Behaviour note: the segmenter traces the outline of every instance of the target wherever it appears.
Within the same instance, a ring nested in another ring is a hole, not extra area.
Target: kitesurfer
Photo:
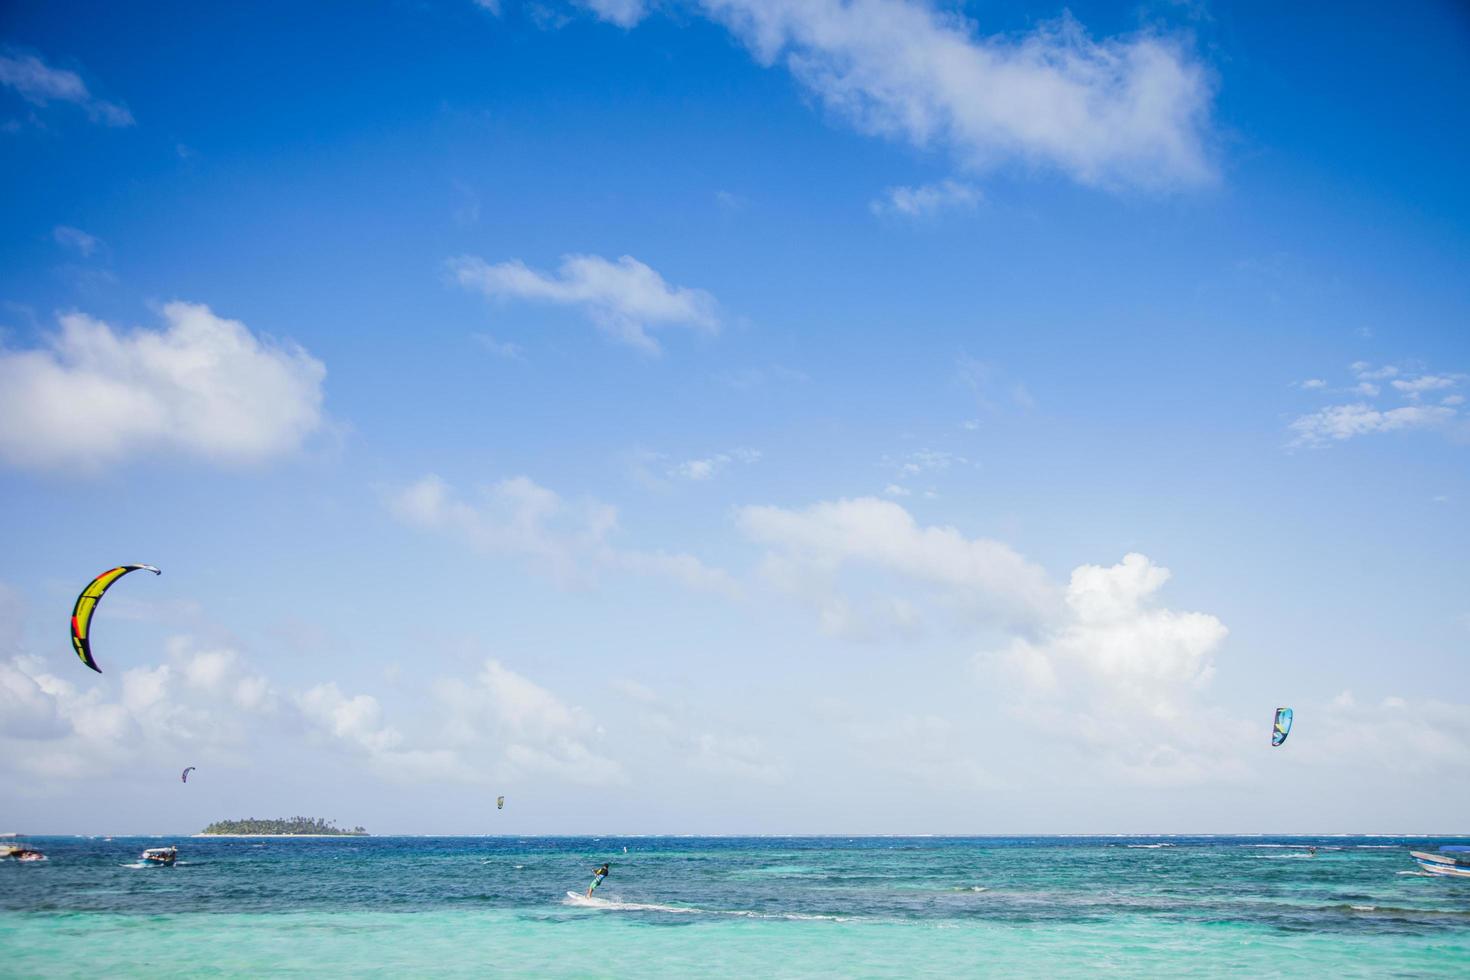
[[[588,888],[586,894],[590,898],[593,892],[610,873],[610,863],[605,863],[594,870],[594,878]]]

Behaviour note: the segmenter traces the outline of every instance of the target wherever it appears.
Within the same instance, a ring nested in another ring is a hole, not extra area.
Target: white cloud
[[[0,84],[13,90],[33,105],[43,107],[52,102],[68,103],[82,108],[94,122],[116,127],[131,126],[135,120],[124,105],[99,99],[92,95],[79,75],[71,70],[53,68],[34,55],[0,55]]]
[[[1326,380],[1313,378],[1302,381],[1299,386],[1304,389],[1311,390],[1316,390],[1326,388]]]
[[[407,523],[460,536],[472,546],[489,553],[524,556],[566,584],[587,580],[594,557],[606,547],[605,539],[617,522],[614,508],[594,502],[567,504],[559,495],[523,476],[506,479],[484,489],[477,506],[460,500],[445,482],[432,473],[392,496],[389,503],[394,514]]]
[[[568,706],[551,692],[491,659],[470,682],[448,678],[435,685],[435,694],[443,709],[444,741],[482,772],[503,776],[519,773],[545,773],[577,783],[599,785],[623,782],[627,778],[620,763],[598,754],[590,745],[600,734],[597,725],[580,709]]]
[[[696,482],[708,481],[733,463],[751,464],[760,460],[762,454],[757,450],[738,448],[726,453],[717,453],[707,457],[688,460],[673,466],[668,471],[670,476]]]
[[[1295,419],[1289,425],[1292,437],[1288,445],[1294,448],[1319,448],[1360,436],[1406,430],[1442,428],[1457,420],[1463,398],[1454,394],[1443,397],[1439,406],[1426,406],[1421,403],[1421,395],[1453,388],[1465,381],[1465,375],[1452,373],[1423,374],[1414,366],[1385,365],[1377,366],[1365,361],[1357,361],[1348,366],[1357,383],[1348,390],[1364,399],[1378,399],[1385,383],[1408,404],[1381,409],[1364,401],[1330,406]],[[1308,383],[1313,387],[1325,386],[1325,382]]]
[[[536,772],[589,785],[623,780],[622,767],[588,748],[601,731],[580,709],[568,707],[546,690],[491,660],[473,680],[442,679],[436,683],[433,721],[411,734],[388,722],[381,701],[370,693],[344,693],[334,681],[283,693],[230,647],[201,647],[188,637],[174,637],[166,642],[167,662],[117,671],[111,685],[94,682],[90,672],[76,681],[77,670],[53,671],[42,659],[21,654],[7,641],[0,652],[13,654],[0,662],[0,774],[24,773],[28,782],[59,781],[114,774],[134,764],[181,758],[200,765],[249,766],[263,726],[314,735],[316,745],[339,747],[377,773],[398,781],[450,780],[480,782],[514,773]],[[11,594],[0,584],[0,608]],[[302,741],[293,738],[292,751],[302,751]]]
[[[916,187],[898,186],[886,189],[883,196],[869,203],[870,210],[876,215],[892,214],[908,217],[931,217],[945,210],[964,209],[973,210],[984,199],[980,190],[972,185],[950,179],[936,183]]]
[[[907,488],[898,484],[890,483],[885,486],[884,493],[886,496],[899,497],[911,496],[911,491]]]
[[[721,327],[714,298],[703,290],[671,286],[652,268],[627,255],[615,262],[593,255],[567,255],[555,275],[532,270],[518,259],[491,265],[478,257],[462,256],[448,261],[449,274],[457,283],[493,299],[515,299],[537,301],[578,308],[612,338],[649,352],[658,352],[659,344],[647,331],[665,327],[685,327],[713,333]]]
[[[1364,403],[1330,406],[1314,413],[1300,417],[1291,423],[1290,428],[1294,435],[1290,446],[1317,448],[1358,436],[1399,430],[1432,428],[1443,425],[1456,417],[1455,409],[1441,406],[1426,407],[1413,405],[1386,410],[1380,410]]]
[[[1350,369],[1360,380],[1379,381],[1395,378],[1400,372],[1399,367],[1388,365],[1375,368],[1369,362],[1359,361],[1351,364]]]
[[[73,227],[58,224],[53,230],[52,237],[59,244],[75,250],[85,257],[89,257],[94,253],[101,243],[99,239],[89,233]]]
[[[631,28],[644,18],[648,10],[643,0],[577,0],[578,3],[592,12],[600,19],[626,29]]]
[[[1309,739],[1298,738],[1289,745],[1303,763],[1314,768],[1343,767],[1359,774],[1365,771],[1412,774],[1418,776],[1442,773],[1453,778],[1463,772],[1465,758],[1470,758],[1470,707],[1433,700],[1414,700],[1390,696],[1374,704],[1361,704],[1346,690],[1331,702],[1297,714],[1311,717],[1312,735]]]
[[[1043,570],[998,541],[967,537],[954,527],[920,526],[900,504],[875,498],[859,498],[820,503],[799,511],[770,506],[748,506],[737,511],[737,522],[745,535],[771,548],[764,565],[768,578],[780,588],[816,602],[832,629],[842,630],[852,606],[826,583],[845,567],[885,572],[924,585],[973,613],[1025,626],[1050,619],[1057,597]],[[897,626],[912,626],[917,613],[911,599],[887,597],[888,618]],[[885,604],[876,599],[863,603],[871,609]]]
[[[718,380],[736,390],[749,391],[766,387],[787,386],[811,381],[809,376],[803,372],[777,364],[765,368],[749,368],[722,374]]]
[[[168,661],[159,665],[133,667],[110,673],[114,680],[108,685],[90,683],[92,675],[77,681],[68,670],[54,672],[44,659],[19,654],[0,664],[0,757],[39,780],[60,780],[110,774],[135,762],[186,756],[193,761],[238,761],[249,742],[248,735],[256,719],[275,713],[279,705],[266,679],[248,670],[232,650],[198,650],[188,638],[178,637],[168,642]]]
[[[595,501],[567,502],[558,494],[523,476],[506,479],[484,489],[477,505],[461,501],[444,481],[432,474],[389,496],[387,504],[404,523],[453,535],[481,551],[523,557],[565,584],[587,584],[603,569],[619,569],[674,578],[690,588],[734,595],[740,591],[727,574],[685,554],[617,548],[610,539],[617,526],[617,508]]]
[[[0,352],[0,458],[20,467],[90,471],[149,453],[176,453],[225,464],[253,464],[294,451],[321,425],[323,365],[298,346],[281,346],[252,334],[241,322],[218,317],[202,305],[174,301],[163,307],[164,330],[123,332],[79,312],[60,316],[61,330],[41,349]]]
[[[1396,378],[1390,383],[1395,389],[1411,398],[1415,398],[1424,393],[1457,386],[1458,382],[1457,378],[1448,376],[1436,375],[1422,375],[1411,379]]]
[[[762,64],[782,63],[832,110],[865,132],[905,140],[919,147],[945,146],[966,167],[981,168],[1012,160],[1052,167],[1087,185],[1163,187],[1204,183],[1215,175],[1205,147],[1212,88],[1206,68],[1179,42],[1149,32],[1097,42],[1070,16],[1021,36],[981,36],[974,24],[959,15],[908,0],[702,0],[703,9],[742,40]]]
[[[1197,703],[1197,693],[1208,684],[1214,672],[1213,657],[1229,631],[1214,615],[1157,608],[1153,599],[1171,574],[1141,554],[1129,554],[1116,566],[1083,565],[1073,571],[1066,595],[1066,610],[1035,640],[1015,638],[1005,650],[977,655],[976,666],[986,677],[1006,676],[1019,685],[1018,717],[1057,738],[1075,742],[1087,755],[1102,759],[1117,775],[1147,783],[1175,783],[1241,775],[1244,771],[1221,751],[1242,727]]]
[[[942,787],[948,792],[976,786],[993,785],[991,777],[975,757],[976,744],[952,719],[930,713],[909,713],[887,717],[871,717],[857,706],[833,700],[819,703],[818,708],[824,723],[840,731],[859,750],[864,770],[892,773],[906,780]]]
[[[64,735],[70,730],[58,709],[55,700],[34,674],[40,666],[34,662],[14,660],[8,663],[0,663],[0,737],[11,737],[28,739],[47,739]]]
[[[512,342],[500,341],[488,334],[478,333],[473,336],[477,343],[486,351],[498,357],[513,360],[523,360],[523,348],[519,345]]]
[[[915,476],[927,472],[941,472],[969,462],[965,457],[947,451],[924,448],[915,451],[898,460],[884,459],[887,463],[905,477]]]
[[[998,366],[966,355],[961,355],[957,361],[959,380],[974,392],[979,407],[986,410],[995,410],[998,399],[1008,400],[1020,409],[1029,410],[1035,407],[1036,401],[1023,381],[1005,379],[1005,374]],[[967,423],[964,428],[971,429],[979,428],[978,418],[973,425]]]
[[[698,711],[677,700],[665,699],[644,685],[625,680],[613,683],[616,689],[638,705],[638,724],[643,731],[654,738],[671,758],[691,769],[715,774],[724,777],[771,784],[783,782],[788,774],[786,766],[761,737],[712,730],[712,719],[707,711]]]
[[[333,737],[356,744],[371,754],[377,754],[394,749],[403,742],[403,737],[397,730],[382,723],[380,703],[372,695],[360,694],[349,698],[342,694],[335,683],[325,683],[313,687],[298,695],[297,703],[304,716]]]

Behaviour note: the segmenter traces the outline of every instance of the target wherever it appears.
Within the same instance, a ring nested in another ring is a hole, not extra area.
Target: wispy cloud
[[[696,482],[708,481],[727,468],[733,463],[749,464],[757,462],[761,459],[761,451],[745,448],[738,448],[727,452],[714,454],[704,457],[686,460],[671,467],[668,472],[670,476]]]
[[[450,535],[483,552],[523,558],[565,585],[588,585],[603,571],[620,570],[670,578],[696,590],[738,595],[740,590],[730,576],[688,554],[620,548],[613,543],[618,521],[616,508],[593,500],[573,502],[521,475],[486,487],[474,503],[462,500],[446,482],[431,474],[387,496],[389,509],[404,523]]]
[[[484,350],[498,357],[513,360],[524,360],[524,351],[520,345],[506,341],[501,341],[486,333],[475,333],[474,338],[476,343]]]
[[[53,229],[52,236],[54,241],[61,245],[76,251],[84,257],[90,257],[98,248],[101,244],[100,239],[80,229],[64,225],[58,225]]]
[[[634,27],[647,15],[647,4],[642,0],[575,0],[579,5],[591,11],[600,19],[626,29]]]
[[[746,391],[775,386],[786,386],[805,383],[812,379],[804,372],[778,364],[768,366],[748,368],[727,372],[719,376],[718,380],[733,389],[740,391]]]
[[[278,344],[253,334],[244,324],[215,315],[207,306],[173,301],[162,308],[164,329],[125,332],[78,312],[61,316],[59,332],[41,349],[0,352],[0,459],[21,467],[93,471],[149,452],[180,454],[227,464],[255,464],[296,450],[322,423],[324,365],[298,346]]]
[[[864,132],[906,141],[921,148],[946,148],[962,167],[982,168],[1013,161],[1050,167],[1085,185],[1163,188],[1210,182],[1215,173],[1207,147],[1213,89],[1209,72],[1183,41],[1149,31],[1097,41],[1069,15],[1022,36],[982,35],[977,25],[962,16],[917,0],[700,0],[700,9],[739,38],[762,65],[782,64],[832,111]],[[646,11],[641,3],[591,3],[602,17],[626,28]]]
[[[1290,424],[1292,435],[1291,446],[1319,448],[1363,435],[1442,426],[1456,417],[1456,409],[1446,406],[1423,406],[1413,405],[1381,410],[1365,403],[1332,406],[1298,418]]]
[[[1392,364],[1377,366],[1363,360],[1348,366],[1354,381],[1345,390],[1361,399],[1376,399],[1386,391],[1399,398],[1404,404],[1381,407],[1365,400],[1328,406],[1293,419],[1288,428],[1292,435],[1288,446],[1295,448],[1321,448],[1360,436],[1400,431],[1443,428],[1459,420],[1463,396],[1448,392],[1464,383],[1466,375],[1458,373],[1427,373],[1415,368]],[[1304,390],[1329,391],[1324,381],[1301,384]],[[1438,405],[1426,404],[1426,397],[1438,393]]]
[[[972,210],[983,201],[983,194],[975,186],[953,180],[945,180],[938,183],[914,187],[900,186],[887,188],[881,197],[870,202],[870,210],[876,215],[895,215],[918,218],[931,217],[947,210]]]
[[[978,407],[984,410],[993,411],[1006,402],[1021,410],[1029,410],[1036,407],[1036,400],[1025,383],[1017,379],[1007,377],[1006,372],[996,364],[962,354],[957,359],[957,369],[959,380],[974,393]],[[966,424],[966,428],[978,428],[978,420],[972,425]]]
[[[942,472],[969,462],[966,457],[947,451],[922,448],[897,459],[885,458],[884,462],[905,477],[911,477],[930,472]]]
[[[593,255],[567,255],[555,274],[532,270],[519,260],[491,264],[470,255],[449,260],[448,267],[452,278],[462,286],[480,292],[488,298],[538,301],[577,308],[615,339],[648,352],[657,352],[660,346],[647,330],[673,326],[715,332],[721,327],[714,298],[703,290],[671,286],[653,269],[628,255],[613,261]]]
[[[100,99],[92,95],[84,81],[76,72],[51,67],[36,55],[0,54],[0,84],[11,89],[33,105],[44,107],[53,102],[70,104],[82,108],[92,120],[108,126],[121,127],[133,125],[135,119],[124,105]]]

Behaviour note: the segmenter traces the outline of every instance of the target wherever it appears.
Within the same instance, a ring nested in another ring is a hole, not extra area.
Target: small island
[[[308,836],[317,837],[332,836],[370,836],[361,825],[350,829],[338,828],[332,821],[298,816],[290,818],[268,819],[247,818],[242,820],[224,820],[211,823],[198,836]]]

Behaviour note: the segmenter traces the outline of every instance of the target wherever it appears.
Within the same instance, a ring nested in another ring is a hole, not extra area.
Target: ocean
[[[433,838],[239,839],[29,837],[50,859],[43,863],[0,862],[0,975],[11,977],[505,976],[562,977],[1280,976],[1285,977],[1470,976],[1470,882],[1419,873],[1407,851],[1433,849],[1450,839],[1354,837],[619,838]],[[142,848],[178,843],[181,861],[171,869],[139,866]],[[582,897],[594,866],[608,860],[613,871],[591,902]]]

